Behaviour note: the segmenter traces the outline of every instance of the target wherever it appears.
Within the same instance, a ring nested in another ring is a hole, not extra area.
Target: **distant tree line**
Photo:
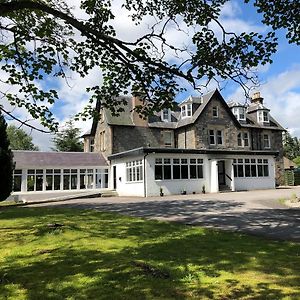
[[[284,156],[292,160],[299,166],[300,166],[300,139],[296,137],[292,137],[290,133],[288,132],[287,131],[284,135],[283,143],[284,149]]]

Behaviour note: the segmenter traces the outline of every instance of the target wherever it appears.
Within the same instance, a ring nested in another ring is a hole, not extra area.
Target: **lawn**
[[[300,299],[300,244],[295,243],[271,241],[256,237],[170,223],[146,220],[88,210],[9,207],[0,207],[0,299],[163,299]],[[57,223],[65,225],[58,228],[48,227],[49,223]]]

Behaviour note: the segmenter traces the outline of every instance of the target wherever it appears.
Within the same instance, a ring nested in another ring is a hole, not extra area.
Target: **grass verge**
[[[295,243],[271,241],[256,237],[170,223],[126,217],[115,214],[85,210],[9,207],[1,207],[0,212],[0,298],[5,299],[225,299],[300,299],[300,245]],[[51,226],[56,223],[64,226]]]

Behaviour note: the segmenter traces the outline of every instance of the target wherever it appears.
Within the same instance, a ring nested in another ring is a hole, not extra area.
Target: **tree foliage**
[[[4,201],[10,194],[12,192],[13,172],[14,167],[13,160],[13,156],[12,152],[9,147],[9,142],[6,131],[7,127],[6,121],[5,120],[0,110],[0,179],[1,177],[0,184],[0,201]]]
[[[283,142],[284,152],[284,156],[285,156],[291,160],[293,160],[297,157],[300,156],[300,139],[299,139],[296,137],[292,137],[290,133],[288,132],[287,131],[284,135]]]
[[[250,84],[257,84],[257,79],[252,70],[258,66],[273,62],[271,57],[277,48],[276,30],[283,28],[287,30],[287,39],[292,43],[300,44],[300,8],[299,0],[243,0],[248,5],[254,5],[262,17],[262,22],[272,28],[265,35],[254,32],[238,34],[226,31],[220,18],[221,8],[228,0],[118,0],[122,5],[119,9],[128,14],[138,27],[145,18],[152,17],[155,21],[148,32],[134,40],[124,40],[118,37],[112,21],[119,16],[114,13],[112,6],[117,0],[81,0],[81,9],[86,13],[86,18],[80,19],[73,15],[72,10],[61,0],[0,0],[0,18],[1,42],[0,49],[1,69],[8,75],[4,82],[16,88],[16,92],[6,90],[1,92],[11,104],[26,108],[34,118],[39,118],[42,124],[52,129],[57,129],[57,125],[48,106],[58,100],[59,96],[56,90],[44,88],[42,82],[51,78],[67,78],[68,71],[74,71],[84,77],[96,68],[103,79],[101,84],[87,87],[87,91],[90,95],[90,103],[80,115],[86,117],[92,113],[96,100],[115,113],[121,112],[122,99],[117,100],[117,96],[128,93],[132,88],[144,97],[145,105],[136,109],[144,116],[165,107],[172,107],[176,93],[183,91],[182,80],[187,81],[194,88],[199,90],[213,80],[220,81],[230,79],[246,88]],[[175,28],[180,33],[187,29],[190,31],[190,46],[170,43],[167,37],[168,30]]]
[[[74,128],[74,124],[72,120],[71,120],[66,123],[66,124],[64,128],[60,131],[56,133],[56,135],[53,139],[54,145],[55,143],[55,147],[53,150],[57,151],[70,152],[82,152],[83,150],[83,144],[80,140],[80,129],[75,127]]]
[[[17,127],[14,125],[9,125],[7,128],[7,135],[10,142],[10,148],[14,150],[27,150],[38,151],[39,149],[32,141],[32,137],[28,134],[22,129]]]

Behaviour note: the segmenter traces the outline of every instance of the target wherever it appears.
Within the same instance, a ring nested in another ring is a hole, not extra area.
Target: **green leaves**
[[[130,93],[133,86],[137,86],[145,105],[138,111],[145,116],[166,107],[171,107],[177,94],[183,91],[182,85],[185,81],[195,88],[199,88],[204,80],[232,80],[246,89],[249,82],[253,85],[257,83],[256,74],[252,71],[260,65],[272,63],[272,54],[277,50],[277,39],[274,32],[281,28],[287,29],[287,36],[290,42],[299,43],[299,1],[293,0],[254,1],[254,4],[262,14],[263,22],[274,29],[264,35],[254,32],[238,34],[226,31],[220,19],[221,7],[229,0],[124,0],[122,8],[137,25],[145,18],[153,17],[156,22],[145,34],[132,41],[119,40],[111,21],[120,16],[112,10],[112,0],[81,0],[81,8],[86,14],[84,21],[73,16],[69,7],[62,1],[55,0],[39,1],[21,1],[0,1],[0,30],[3,37],[0,47],[1,70],[7,74],[6,85],[15,87],[16,92],[2,91],[12,105],[26,108],[34,118],[39,118],[42,124],[53,130],[57,130],[57,126],[49,107],[61,98],[52,87],[45,89],[45,83],[61,78],[66,80],[73,71],[86,78],[92,71],[99,70],[99,84],[86,88],[90,96],[87,107],[76,116],[86,118],[92,116],[96,102],[100,102],[102,106],[109,108],[113,114],[119,114],[118,96]],[[169,28],[176,28],[180,35],[186,28],[193,29],[194,35],[187,38],[191,46],[186,46],[179,40],[172,44],[168,42],[167,34]],[[131,39],[130,32],[127,40]]]

